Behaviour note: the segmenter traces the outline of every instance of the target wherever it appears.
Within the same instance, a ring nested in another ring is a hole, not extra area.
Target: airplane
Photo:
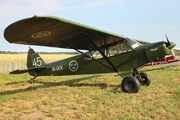
[[[167,41],[163,41],[146,44],[141,44],[133,39],[128,38],[124,36],[118,35],[105,31],[85,25],[61,18],[54,17],[50,16],[33,16],[33,17],[22,19],[11,24],[4,30],[4,36],[7,41],[11,43],[42,46],[63,48],[72,49],[76,50],[79,54],[72,57],[57,61],[49,63],[45,63],[38,53],[37,53],[30,47],[27,56],[27,69],[21,70],[15,70],[9,73],[12,74],[19,74],[27,72],[34,77],[29,80],[33,82],[37,76],[54,76],[71,75],[94,74],[116,73],[123,78],[121,84],[121,88],[123,92],[130,93],[136,93],[140,90],[140,85],[149,86],[151,82],[150,76],[146,73],[139,73],[138,69],[144,65],[150,62],[156,61],[163,60],[166,55],[169,55],[171,49],[176,45],[174,42],[170,42],[166,36]],[[86,50],[86,52],[82,52],[82,50]]]

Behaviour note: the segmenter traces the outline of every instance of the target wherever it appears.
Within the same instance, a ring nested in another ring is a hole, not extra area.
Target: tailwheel
[[[138,92],[140,88],[140,84],[138,79],[132,76],[124,78],[121,84],[121,87],[123,92],[132,93],[137,93]]]
[[[37,76],[34,76],[34,78],[30,78],[30,83],[33,84],[35,79]]]
[[[141,79],[140,81],[141,85],[145,86],[149,86],[151,82],[151,80],[148,74],[144,73],[140,73]]]
[[[30,83],[33,84],[34,83],[34,79],[32,78],[30,78]]]

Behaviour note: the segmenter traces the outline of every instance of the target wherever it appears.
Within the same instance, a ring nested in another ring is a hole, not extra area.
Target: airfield
[[[152,81],[149,87],[142,86],[139,92],[135,94],[130,94],[122,92],[120,85],[122,78],[115,73],[107,74],[83,75],[68,76],[50,77],[39,77],[36,79],[34,84],[30,84],[28,80],[32,77],[27,74],[15,75],[11,75],[7,72],[3,73],[0,73],[0,115],[0,119],[31,120],[37,119],[38,120],[52,120],[63,119],[67,120],[74,119],[85,119],[89,120],[94,119],[98,120],[103,119],[111,119],[115,120],[122,119],[148,119],[146,120],[155,119],[180,119],[180,111],[179,113],[180,105],[180,66],[176,65],[170,66],[166,66],[155,66],[145,67],[139,70],[146,71],[150,76]],[[26,57],[26,55],[22,55]]]

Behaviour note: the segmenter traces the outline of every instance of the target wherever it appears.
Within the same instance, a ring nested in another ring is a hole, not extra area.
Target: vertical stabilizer
[[[35,53],[35,52],[31,47],[28,52],[27,59],[27,68],[34,68],[38,67],[36,68],[41,67],[46,65],[46,64],[42,58],[40,57],[38,53]]]

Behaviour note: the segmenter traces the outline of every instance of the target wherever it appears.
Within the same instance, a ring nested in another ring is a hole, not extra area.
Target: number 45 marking
[[[41,57],[36,57],[38,58],[34,58],[33,62],[33,66],[38,67],[42,65],[42,62]]]

